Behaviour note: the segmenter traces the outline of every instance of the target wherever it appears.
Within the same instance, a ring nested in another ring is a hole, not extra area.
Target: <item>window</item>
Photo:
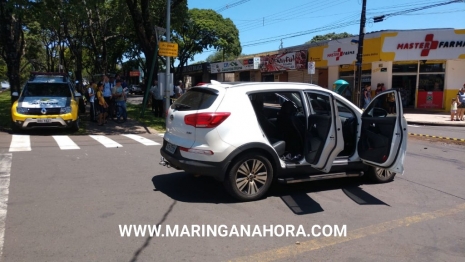
[[[66,83],[52,83],[54,84],[46,83],[28,83],[25,87],[23,92],[22,95],[24,97],[45,96],[50,97],[71,97],[71,93],[69,85]]]
[[[419,90],[430,91],[443,91],[444,87],[444,74],[420,74],[419,77],[419,83],[418,88]]]
[[[174,102],[171,106],[172,109],[176,109],[180,111],[196,110],[207,109],[213,104],[217,97],[216,91],[209,89],[205,89],[193,88],[188,91]]]
[[[314,114],[321,115],[331,115],[331,108],[329,98],[330,97],[322,94],[312,93],[307,93],[308,98],[311,106],[313,110]]]
[[[445,64],[443,63],[430,63],[432,64],[425,63],[421,62],[423,63],[420,63],[420,72],[445,72]]]
[[[408,64],[393,64],[392,72],[395,73],[408,73],[410,72],[417,73],[418,67],[418,63],[410,63]]]

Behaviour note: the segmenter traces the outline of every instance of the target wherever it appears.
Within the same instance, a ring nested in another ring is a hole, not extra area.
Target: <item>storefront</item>
[[[211,79],[209,69],[210,64],[208,63],[200,63],[202,64],[197,64],[186,66],[183,69],[183,78],[186,79],[186,84],[188,87],[197,85],[199,83],[205,82],[209,82]]]
[[[252,57],[254,58],[231,61],[214,63],[210,63],[210,71],[212,75],[212,79],[217,79],[220,81],[225,81],[229,82],[238,81],[255,81],[255,73],[258,71],[260,63],[260,57]]]
[[[465,34],[465,30],[443,29],[426,29],[422,30],[388,31],[365,34],[362,70],[362,84],[370,83],[374,92],[378,83],[384,83],[386,88],[395,88],[400,90],[403,99],[402,103],[404,107],[439,109],[449,110],[451,100],[465,81]],[[358,46],[358,36],[326,42],[309,48],[309,61],[315,61],[317,69],[328,69],[328,82],[332,83],[338,79],[344,79],[353,86],[355,82],[354,76],[356,75],[355,65]]]

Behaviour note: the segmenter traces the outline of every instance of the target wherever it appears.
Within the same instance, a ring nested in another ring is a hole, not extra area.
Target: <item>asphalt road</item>
[[[51,136],[30,136],[30,151],[9,152],[12,135],[0,133],[0,157],[3,168],[2,177],[6,177],[5,164],[11,156],[9,190],[4,191],[5,184],[0,180],[2,196],[8,196],[5,236],[2,261],[272,261],[465,261],[465,192],[464,159],[465,147],[410,139],[405,164],[406,174],[397,176],[393,182],[380,185],[366,183],[358,179],[341,179],[290,185],[275,185],[264,200],[246,203],[237,203],[226,194],[219,183],[207,178],[190,176],[182,172],[159,166],[159,145],[145,145],[133,139],[118,135],[106,136],[119,144],[118,148],[107,148],[89,136],[70,136],[79,149],[61,150]],[[119,227],[124,224],[147,225],[228,225],[259,225],[284,225],[302,226],[308,233],[314,225],[347,226],[346,237],[201,237],[121,237]],[[163,137],[147,134],[142,136],[149,140],[161,143]]]

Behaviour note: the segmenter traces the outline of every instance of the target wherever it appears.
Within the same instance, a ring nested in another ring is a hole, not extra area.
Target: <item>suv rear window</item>
[[[50,97],[71,97],[71,92],[68,84],[66,83],[28,83],[25,87],[22,93],[22,97],[23,97],[45,96]]]
[[[218,95],[217,95],[215,90],[194,88],[194,89],[189,90],[175,101],[171,107],[173,109],[180,110],[178,111],[200,110],[209,108],[213,104],[216,99]]]

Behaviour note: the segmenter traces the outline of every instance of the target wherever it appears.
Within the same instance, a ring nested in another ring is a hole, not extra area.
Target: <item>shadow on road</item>
[[[372,195],[363,190],[362,185],[369,185],[364,179],[345,178],[338,179],[318,181],[293,184],[284,184],[274,183],[270,189],[266,197],[277,197],[281,198],[294,214],[301,215],[323,212],[324,210],[319,203],[312,199],[309,193],[337,190],[342,190],[348,198],[360,205],[389,205]],[[195,177],[181,171],[176,173],[165,174],[154,176],[152,180],[155,190],[163,193],[173,199],[181,202],[194,203],[210,203],[215,204],[224,203],[226,204],[238,202],[228,195],[221,183],[209,177]]]

